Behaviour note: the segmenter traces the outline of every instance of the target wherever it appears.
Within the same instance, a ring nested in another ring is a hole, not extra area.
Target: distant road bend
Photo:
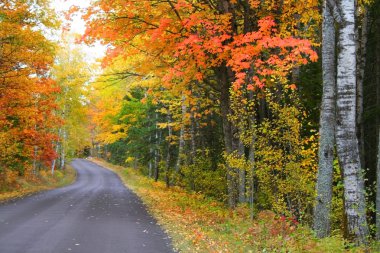
[[[86,253],[159,253],[174,252],[171,246],[171,241],[155,221],[147,212],[144,206],[136,195],[124,186],[118,177],[112,172],[86,160],[78,159],[71,164],[77,170],[78,176],[77,181],[72,185],[62,188],[37,194],[23,199],[15,200],[0,205],[0,253],[63,253],[67,252]]]

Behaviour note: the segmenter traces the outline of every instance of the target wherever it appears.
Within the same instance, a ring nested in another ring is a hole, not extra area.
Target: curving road
[[[72,162],[72,166],[77,170],[78,176],[77,181],[72,185],[62,188],[37,194],[23,199],[14,200],[0,205],[0,253],[62,253],[66,252],[89,253],[158,253],[173,252],[170,239],[156,223],[154,219],[148,214],[144,206],[135,194],[123,186],[116,174],[93,163],[82,159],[78,159]]]

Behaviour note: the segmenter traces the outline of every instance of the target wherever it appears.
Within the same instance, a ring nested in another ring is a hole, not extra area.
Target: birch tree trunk
[[[54,159],[51,166],[51,174],[54,175],[56,160],[57,159]]]
[[[65,127],[62,127],[60,130],[62,135],[61,146],[60,165],[60,169],[63,170],[65,165],[66,148],[67,144],[66,139],[67,141],[67,133]],[[63,105],[62,114],[62,119],[65,120],[66,118],[67,113],[66,112],[66,104]],[[65,88],[64,95],[64,100],[68,99],[66,98],[67,92]]]
[[[64,129],[62,129],[62,137],[61,152],[60,163],[61,161],[60,165],[60,169],[63,170],[65,165],[66,154],[65,150],[66,152],[66,145],[67,137],[66,130]]]
[[[334,156],[334,145],[335,141],[334,137],[335,121],[335,95],[336,89],[335,72],[335,36],[336,38],[333,15],[327,5],[327,0],[325,0],[323,8],[322,39],[322,61],[323,83],[323,89],[321,109],[320,120],[320,127],[319,132],[320,136],[319,143],[319,149],[318,158],[319,156],[318,171],[316,189],[317,194],[313,220],[314,229],[318,237],[325,237],[330,235],[330,218],[332,195],[333,162]]]
[[[54,175],[55,168],[56,164],[56,160],[58,159],[54,159],[51,166],[51,174]],[[59,148],[59,141],[57,141],[56,144],[55,150],[56,154],[58,154]],[[61,128],[59,128],[59,131],[58,136],[60,136]]]
[[[348,233],[354,237],[357,243],[361,244],[367,242],[367,237],[369,233],[366,218],[366,207],[363,176],[361,172],[362,167],[360,162],[358,141],[356,133],[356,52],[355,29],[355,0],[341,0],[340,6],[342,21],[340,25],[338,44],[339,48],[337,70],[337,115],[336,136],[337,152],[341,168],[343,169],[344,179],[344,187],[345,209],[347,216]]]

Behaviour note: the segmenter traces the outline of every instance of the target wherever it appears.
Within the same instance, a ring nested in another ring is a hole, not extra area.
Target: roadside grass
[[[102,160],[90,159],[94,162],[115,172],[129,188],[133,190],[144,202],[152,214],[165,229],[172,238],[175,249],[180,252],[237,252],[310,252],[321,253],[330,252],[334,253],[343,252],[375,252],[374,248],[360,248],[348,243],[340,236],[336,236],[323,239],[317,239],[309,228],[303,226],[290,219],[280,217],[269,211],[260,212],[254,220],[250,221],[248,208],[241,206],[233,211],[227,208],[221,203],[196,193],[189,193],[178,187],[167,188],[164,183],[154,181],[142,175],[136,170],[132,168],[126,168],[108,163]]]
[[[0,203],[16,198],[20,198],[28,195],[42,191],[49,190],[65,186],[70,184],[74,182],[76,178],[76,172],[70,165],[66,165],[65,170],[56,170],[53,176],[50,171],[40,170],[39,175],[28,179],[17,179],[15,182],[15,186],[9,189],[3,189],[0,193]]]

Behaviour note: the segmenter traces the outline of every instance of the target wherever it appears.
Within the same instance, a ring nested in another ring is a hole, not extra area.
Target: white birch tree
[[[323,6],[322,40],[322,60],[323,82],[323,89],[320,119],[320,127],[319,132],[320,136],[319,143],[319,159],[317,181],[316,187],[317,195],[314,213],[314,222],[313,220],[314,229],[318,237],[325,237],[330,235],[330,218],[332,195],[333,162],[334,158],[334,146],[335,142],[334,138],[335,124],[335,103],[336,81],[336,73],[335,69],[336,65],[335,56],[335,42],[336,36],[333,16],[327,3],[327,0],[325,0]]]
[[[339,25],[337,68],[337,108],[336,132],[335,136],[339,163],[343,171],[345,207],[348,233],[354,237],[357,243],[366,243],[369,232],[366,217],[366,204],[365,197],[364,180],[362,172],[362,166],[360,161],[358,139],[356,133],[356,94],[356,56],[357,50],[356,46],[355,25],[355,0],[341,0],[337,8],[340,10],[342,19]]]
[[[357,58],[356,13],[355,0],[326,0],[324,4],[323,17],[323,49],[322,53],[323,75],[323,98],[321,110],[320,129],[319,168],[317,183],[317,198],[314,216],[314,229],[319,237],[329,236],[330,227],[330,215],[332,192],[332,168],[334,142],[332,134],[335,126],[335,140],[339,164],[343,171],[345,212],[347,219],[347,231],[359,244],[366,243],[369,232],[366,217],[366,207],[364,181],[359,151],[359,145],[357,135],[357,114]],[[335,46],[335,23],[338,23],[338,44]],[[337,47],[337,60],[335,73],[335,51]],[[334,97],[337,103],[334,109]],[[336,81],[336,97],[334,95]],[[336,109],[336,119],[333,118]]]

